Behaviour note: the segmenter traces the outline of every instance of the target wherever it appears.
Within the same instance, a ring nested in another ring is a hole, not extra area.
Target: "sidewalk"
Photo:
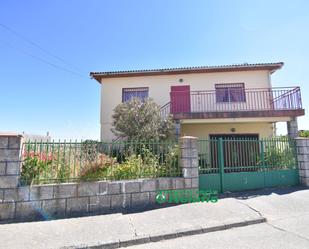
[[[249,225],[266,221],[258,212],[246,205],[241,201],[234,198],[221,199],[216,203],[194,203],[162,208],[136,213],[125,214],[119,213],[115,214],[47,221],[11,224],[6,224],[0,225],[1,245],[2,248],[65,248],[89,248],[99,246],[95,248],[116,248],[120,246],[124,246],[133,245],[188,235],[228,229],[232,227]]]

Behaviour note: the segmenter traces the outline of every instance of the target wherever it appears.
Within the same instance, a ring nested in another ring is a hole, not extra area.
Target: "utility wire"
[[[22,53],[27,55],[48,65],[60,70],[65,71],[67,72],[83,78],[89,78],[81,74],[63,67],[60,66],[56,64],[50,62],[37,56],[27,52],[27,51],[24,50],[12,45],[13,44],[8,43],[4,41],[0,40],[1,43],[13,49],[15,49]]]
[[[83,74],[82,70],[74,65],[68,62],[62,58],[54,54],[48,50],[44,48],[35,42],[31,40],[20,34],[11,28],[4,24],[0,23],[0,27],[1,27],[6,30],[10,32],[16,36],[20,38],[28,43],[44,52],[50,56],[62,62],[68,66],[72,67],[73,68]],[[70,69],[69,71],[71,71]]]

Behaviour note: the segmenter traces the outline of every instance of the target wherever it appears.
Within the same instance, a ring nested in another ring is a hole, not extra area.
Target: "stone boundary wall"
[[[297,154],[298,167],[299,171],[300,183],[304,186],[305,186],[309,187],[309,138],[296,138]]]
[[[151,205],[155,205],[155,198],[158,191],[163,190],[198,189],[199,184],[198,179],[198,162],[197,139],[193,137],[184,137],[180,138],[180,162],[183,173],[183,177],[169,177],[116,181],[104,181],[54,184],[23,186],[18,186],[21,162],[21,147],[22,141],[20,136],[0,136],[0,175],[0,221],[15,220],[33,220],[39,218],[44,218],[46,219],[79,215],[80,214],[100,213],[117,211],[121,209],[145,207]]]
[[[62,217],[84,213],[83,214],[94,212],[109,212],[113,210],[117,210],[138,207],[147,206],[155,203],[155,197],[158,190],[187,189],[191,189],[193,186],[183,178],[168,178],[142,179],[127,181],[106,181],[90,182],[72,183],[54,184],[31,186],[27,186],[3,190],[0,199],[0,220],[15,219],[33,219],[41,217]]]

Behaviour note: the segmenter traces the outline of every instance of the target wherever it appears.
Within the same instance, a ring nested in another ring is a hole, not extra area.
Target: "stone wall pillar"
[[[22,158],[21,157],[22,139],[22,135],[12,134],[0,134],[0,193],[1,189],[16,188],[18,187],[20,175],[21,163]]]
[[[309,138],[296,138],[297,153],[298,167],[299,171],[300,183],[305,186],[309,187]]]
[[[189,186],[193,189],[198,189],[199,187],[199,182],[198,161],[198,154],[197,137],[185,136],[180,138],[180,144],[179,142],[180,150],[180,164],[182,168],[183,177],[185,180],[185,185],[189,187]]]
[[[290,120],[292,121],[287,121],[287,132],[289,137],[294,138],[298,137],[298,126],[297,119],[298,118],[294,117]]]

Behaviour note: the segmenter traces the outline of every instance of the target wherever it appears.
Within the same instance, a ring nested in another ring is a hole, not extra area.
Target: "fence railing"
[[[269,111],[276,110],[274,111],[287,110],[295,110],[302,109],[301,92],[299,87],[291,87],[289,88],[270,88],[240,89],[235,89],[231,92],[223,92],[222,89],[219,91],[192,91],[188,92],[182,91],[171,92],[171,102],[168,103],[161,108],[161,116],[165,118],[168,114],[191,113],[216,112],[250,111]]]
[[[114,180],[127,179],[146,178],[170,176],[181,176],[181,170],[178,164],[178,159],[179,151],[177,143],[173,141],[124,142],[115,142],[111,143],[101,142],[91,142],[87,141],[83,142],[53,142],[36,142],[25,142],[23,145],[23,161],[21,177],[21,183],[25,185],[30,184],[39,184],[65,182],[104,180]]]
[[[224,173],[246,172],[253,171],[265,171],[279,169],[294,169],[297,167],[296,154],[296,147],[295,142],[293,139],[282,137],[256,140],[254,139],[228,139],[206,140],[198,140],[199,160],[199,169],[200,173],[205,174],[219,173],[220,167],[224,168]]]

